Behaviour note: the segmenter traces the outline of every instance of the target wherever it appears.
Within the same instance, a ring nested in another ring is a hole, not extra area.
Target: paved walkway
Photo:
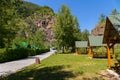
[[[35,63],[35,58],[38,57],[39,57],[40,61],[48,57],[53,54],[55,53],[53,52],[48,52],[40,55],[29,57],[25,59],[18,60],[9,62],[3,63],[0,64],[0,76],[6,75],[16,72],[18,70],[22,69],[22,68],[30,65],[34,63]]]

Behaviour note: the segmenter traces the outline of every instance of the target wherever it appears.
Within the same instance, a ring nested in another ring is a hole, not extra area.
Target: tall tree
[[[18,28],[20,24],[19,21],[20,23],[20,19],[18,17],[16,9],[18,5],[19,6],[21,2],[21,0],[1,0],[0,5],[0,31],[1,29],[0,33],[0,37],[1,39],[0,40],[1,44],[0,42],[0,47],[5,47],[5,46],[9,47],[11,42],[14,38],[16,33],[17,33]]]
[[[57,16],[56,24],[54,28],[55,38],[57,40],[58,44],[58,46],[63,48],[63,54],[64,52],[64,47],[74,47],[75,39],[76,39],[75,36],[76,38],[75,33],[77,33],[79,31],[78,28],[79,25],[77,19],[71,14],[70,10],[66,5],[62,5],[62,6],[59,10]]]
[[[111,15],[115,15],[119,13],[117,10],[118,9],[113,9],[111,13]]]
[[[75,26],[74,30],[75,28],[74,32],[75,40],[79,40],[77,41],[81,40],[81,39],[80,35],[81,37],[81,32],[79,24],[77,17],[75,17],[74,20],[75,25],[73,26]]]
[[[89,32],[86,28],[82,33],[81,36],[81,40],[86,41],[88,40]]]
[[[104,14],[101,14],[99,18],[99,23],[105,22],[105,18],[106,18]]]

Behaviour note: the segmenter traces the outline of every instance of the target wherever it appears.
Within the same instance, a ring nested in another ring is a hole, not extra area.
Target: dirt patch
[[[118,75],[115,71],[107,69],[108,70],[104,70],[100,71],[100,75],[104,78],[102,79],[109,80],[120,80],[120,75]]]

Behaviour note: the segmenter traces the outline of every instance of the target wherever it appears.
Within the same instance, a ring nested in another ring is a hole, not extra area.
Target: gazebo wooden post
[[[108,41],[107,46],[107,50],[108,62],[108,68],[111,68],[111,62],[110,49],[110,43]]]
[[[76,54],[79,54],[78,49],[77,47],[76,50]]]
[[[92,47],[88,46],[88,56],[91,57],[91,48]]]
[[[111,15],[107,17],[106,16],[106,21],[104,33],[103,43],[107,43],[107,47],[108,59],[108,67],[110,68],[111,67],[111,63],[110,59],[111,57],[110,52],[110,48],[112,48],[116,43],[120,43],[120,30],[119,32],[120,27],[119,29],[120,23],[120,14],[116,14],[118,15]],[[113,54],[114,52],[114,47],[113,49]]]

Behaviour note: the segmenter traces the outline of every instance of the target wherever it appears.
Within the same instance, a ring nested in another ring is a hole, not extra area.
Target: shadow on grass
[[[65,67],[63,66],[54,66],[52,67],[47,67],[38,69],[28,70],[24,70],[16,73],[8,76],[4,78],[0,79],[1,80],[65,80],[65,78],[71,78],[76,76],[70,71],[65,71],[61,70]]]

